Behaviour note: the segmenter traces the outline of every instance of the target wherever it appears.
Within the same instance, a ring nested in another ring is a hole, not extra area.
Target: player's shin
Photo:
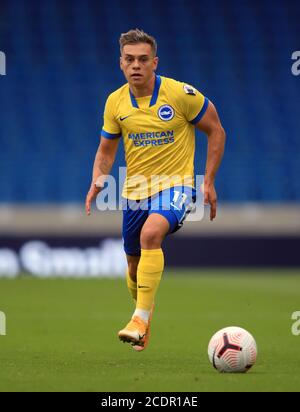
[[[156,293],[159,285],[164,267],[164,257],[162,249],[158,249],[149,250],[141,249],[141,257],[138,265],[137,272],[137,299],[136,310],[134,314],[140,317],[145,321],[148,322],[148,321]]]
[[[136,304],[137,298],[137,283],[133,280],[129,274],[129,270],[127,270],[126,275],[127,285],[129,292],[133,299]]]

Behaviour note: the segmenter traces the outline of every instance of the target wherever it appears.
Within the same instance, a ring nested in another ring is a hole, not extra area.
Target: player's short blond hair
[[[157,52],[157,44],[155,38],[149,35],[142,30],[138,29],[132,29],[125,33],[122,33],[119,40],[120,45],[120,49],[121,55],[125,45],[131,44],[146,43],[150,45],[152,49],[153,53],[154,58],[155,57]]]

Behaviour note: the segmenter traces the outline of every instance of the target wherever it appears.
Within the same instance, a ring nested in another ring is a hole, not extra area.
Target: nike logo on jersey
[[[132,115],[128,115],[124,117],[120,117],[120,121],[122,121],[129,117],[130,116]]]
[[[150,288],[147,286],[142,286],[138,285],[138,288]]]

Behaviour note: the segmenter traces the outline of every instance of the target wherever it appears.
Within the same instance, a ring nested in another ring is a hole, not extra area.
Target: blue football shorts
[[[190,213],[196,198],[196,192],[194,188],[186,186],[175,186],[157,193],[150,197],[139,201],[122,198],[123,219],[122,232],[125,253],[132,256],[140,256],[141,252],[140,239],[141,230],[148,216],[153,213],[157,213],[165,217],[169,223],[169,234],[173,233],[180,229],[188,213]]]

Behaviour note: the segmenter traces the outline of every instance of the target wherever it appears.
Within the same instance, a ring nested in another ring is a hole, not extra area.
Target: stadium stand
[[[0,161],[0,202],[42,203],[81,202],[89,185],[92,162],[102,124],[102,112],[106,96],[125,81],[118,67],[118,38],[120,33],[138,25],[158,38],[160,62],[158,73],[186,81],[197,87],[216,104],[228,135],[226,156],[218,176],[219,199],[223,202],[291,202],[300,200],[300,141],[296,133],[300,129],[299,102],[299,78],[291,73],[291,53],[299,48],[299,32],[297,17],[300,11],[300,2],[265,1],[261,2],[225,2],[211,1],[204,3],[190,0],[153,3],[138,0],[124,9],[121,1],[106,2],[90,1],[31,1],[31,7],[23,0],[9,2],[1,0],[0,47],[8,56],[7,75],[0,78],[0,138],[1,142]],[[204,170],[205,137],[198,136],[196,161],[198,174]],[[124,163],[122,149],[119,149],[115,170]]]
[[[292,73],[292,53],[300,49],[300,3],[292,0],[232,1],[211,0],[204,2],[194,0],[130,1],[112,0],[108,2],[93,0],[1,0],[0,33],[0,51],[6,55],[6,75],[0,75],[0,276],[15,276],[23,272],[45,275],[74,274],[97,276],[125,275],[125,264],[121,239],[121,212],[98,212],[87,218],[84,213],[84,200],[90,183],[93,160],[99,141],[104,106],[107,95],[125,82],[119,67],[119,34],[133,28],[142,28],[158,39],[159,74],[191,83],[215,103],[227,134],[226,153],[216,181],[219,203],[217,220],[212,224],[207,217],[200,222],[186,223],[181,231],[165,243],[169,266],[299,266],[300,218],[300,140],[298,134],[300,127],[299,104],[300,77]],[[204,174],[206,154],[206,137],[198,132],[195,160],[196,174]],[[125,164],[121,142],[112,174],[118,176],[119,167]],[[193,256],[181,251],[193,249]],[[215,247],[223,252],[215,254]]]

